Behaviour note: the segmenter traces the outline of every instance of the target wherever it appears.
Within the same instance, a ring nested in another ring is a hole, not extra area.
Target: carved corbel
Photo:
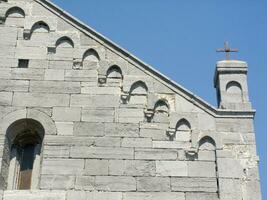
[[[152,122],[151,121],[154,115],[154,111],[150,109],[148,109],[144,111],[145,115],[145,117],[146,117],[148,122]]]
[[[81,59],[74,59],[73,64],[73,69],[76,70],[81,70],[83,68],[82,61]]]
[[[121,97],[122,103],[125,104],[127,103],[129,96],[129,94],[125,92],[122,92]]]
[[[98,82],[100,85],[104,85],[105,84],[107,80],[106,75],[98,75]]]
[[[190,160],[195,160],[198,156],[198,150],[195,148],[190,148],[185,150],[186,157]]]
[[[25,40],[29,40],[31,35],[31,30],[29,29],[24,29],[23,32],[23,36]]]
[[[176,136],[175,135],[176,130],[171,128],[170,127],[167,131],[167,136],[169,136],[170,140],[174,140],[172,139]]]

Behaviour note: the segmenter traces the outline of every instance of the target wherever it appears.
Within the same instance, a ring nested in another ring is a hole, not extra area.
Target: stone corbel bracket
[[[74,59],[73,64],[73,69],[75,70],[79,70],[83,69],[83,64],[82,59],[76,59],[78,58]]]
[[[98,75],[98,82],[101,86],[102,85],[106,84],[107,80],[107,79],[106,75]]]
[[[129,97],[129,93],[125,92],[122,92],[121,97],[122,102],[123,104],[127,104]]]
[[[173,140],[174,139],[176,130],[173,128],[169,128],[168,130],[167,128],[166,135],[171,139],[169,140]]]
[[[154,115],[154,110],[148,109],[144,111],[145,117],[146,117],[148,122],[152,122],[151,121]]]
[[[23,37],[25,40],[29,40],[31,35],[31,30],[29,29],[24,29],[23,32]]]
[[[194,148],[188,148],[190,149],[186,149],[185,152],[186,157],[190,160],[194,160],[197,159],[198,155],[198,149]]]

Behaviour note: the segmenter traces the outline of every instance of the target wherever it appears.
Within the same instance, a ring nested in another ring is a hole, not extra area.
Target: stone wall
[[[252,110],[245,111],[217,110],[179,86],[175,87],[158,73],[138,62],[99,36],[93,34],[57,10],[48,2],[36,0],[9,0],[8,2],[0,1],[0,12],[2,23],[0,27],[0,115],[1,119],[0,128],[1,185],[3,200],[29,199],[40,200],[98,200],[159,200],[163,199],[176,200],[260,200],[258,169],[258,161],[255,144],[253,121],[254,114]],[[7,136],[10,125],[21,119],[32,119],[38,121],[43,127],[45,133],[42,146],[40,167],[33,176],[38,177],[36,187],[31,191],[8,190],[9,154]],[[23,68],[23,60],[28,60],[27,68]]]

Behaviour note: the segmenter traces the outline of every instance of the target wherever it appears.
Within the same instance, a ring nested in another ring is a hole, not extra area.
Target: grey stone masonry
[[[261,200],[260,183],[253,121],[255,113],[249,100],[247,81],[247,63],[242,61],[219,61],[216,66],[214,83],[217,90],[218,108],[212,106],[143,63],[135,57],[63,11],[48,0],[0,0],[0,178],[0,200],[158,200]],[[34,147],[31,151],[31,159],[25,160],[26,149],[30,146]],[[23,169],[25,162],[31,162],[30,173],[26,174]]]

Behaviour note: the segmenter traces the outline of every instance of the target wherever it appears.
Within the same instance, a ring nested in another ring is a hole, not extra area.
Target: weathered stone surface
[[[65,200],[66,193],[63,191],[56,191],[58,190],[50,191],[28,191],[26,190],[22,191],[16,190],[18,191],[11,190],[13,191],[5,191],[4,194],[4,200],[19,200],[23,199],[28,200]]]
[[[45,175],[41,177],[40,188],[44,190],[69,190],[74,188],[75,180],[75,176],[57,175]]]
[[[80,121],[81,117],[81,108],[77,108],[63,107],[53,107],[53,112],[52,117],[55,121],[72,122],[76,121]]]
[[[119,123],[106,123],[105,126],[105,135],[109,136],[120,137],[138,137],[139,135],[139,125],[137,124]]]
[[[219,200],[218,195],[217,193],[199,193],[193,192],[195,193],[189,192],[191,193],[186,193],[186,200]]]
[[[102,147],[96,147],[80,146],[82,147],[76,146],[72,146],[71,149],[70,156],[73,158],[89,158],[108,159],[133,159],[134,157],[134,150],[131,148],[122,148]]]
[[[152,140],[149,138],[124,138],[123,137],[121,146],[124,147],[132,147],[147,148],[152,147]]]
[[[185,194],[181,192],[179,193],[171,192],[173,193],[167,192],[134,192],[128,193],[128,192],[123,194],[123,200],[161,200],[165,199],[172,200],[185,200]]]
[[[188,167],[187,162],[181,161],[156,161],[156,172],[157,176],[181,176],[183,177],[188,175]]]
[[[14,79],[19,80],[17,79],[26,80],[24,79],[29,80],[44,80],[44,70],[42,69],[38,69],[22,68],[13,68],[11,71],[11,78]]]
[[[242,178],[242,176],[244,176],[243,168],[240,163],[240,162],[235,159],[227,158],[219,158],[218,161],[218,166],[219,164],[218,170],[219,176],[225,178]]]
[[[97,190],[104,191],[135,191],[136,189],[136,182],[134,178],[133,177],[117,176],[97,176],[95,180],[95,187]]]
[[[98,123],[80,122],[75,122],[74,125],[74,134],[78,136],[104,136],[104,125],[102,123]]]
[[[45,146],[43,151],[43,155],[48,158],[68,158],[70,153],[70,147],[68,146]]]
[[[115,110],[113,108],[109,108],[107,109],[83,109],[82,114],[82,121],[89,122],[114,122],[115,120]]]
[[[171,190],[174,191],[194,192],[217,192],[218,188],[217,187],[217,179],[215,178],[195,178],[185,177],[187,178],[181,177],[172,177],[171,180]]]
[[[144,161],[130,160],[126,160],[124,164],[125,167],[124,172],[125,175],[136,176],[154,176],[156,173],[156,166],[155,161]]]
[[[80,190],[94,190],[95,181],[95,177],[91,176],[80,176],[76,177],[75,189]]]
[[[214,162],[210,162],[194,161],[189,161],[188,164],[188,173],[189,177],[216,177],[215,163]]]
[[[27,92],[29,89],[29,81],[25,80],[0,80],[0,91],[3,91],[8,92],[12,91]]]
[[[65,74],[64,70],[56,69],[46,69],[45,72],[44,80],[55,81],[64,81],[64,72]]]
[[[73,122],[56,122],[57,131],[58,135],[72,136],[73,134]]]
[[[178,152],[174,150],[170,150],[154,149],[150,149],[146,148],[148,149],[135,149],[135,159],[146,160],[176,160],[178,157]]]
[[[150,192],[163,192],[170,191],[170,178],[166,177],[138,177],[137,180],[137,191]]]
[[[85,170],[84,174],[89,175],[108,175],[108,160],[101,160],[89,159],[85,161]]]
[[[67,82],[49,81],[31,81],[30,84],[30,91],[33,92],[53,93],[62,94],[69,94],[80,93],[80,83],[76,82]]]
[[[32,93],[17,93],[15,92],[13,97],[13,101],[12,105],[17,106],[31,106],[44,107],[63,106],[68,106],[69,104],[69,102],[70,96],[66,94],[60,94]]]
[[[83,200],[117,200],[122,200],[122,193],[120,192],[94,192],[76,191],[68,191],[66,200],[78,200],[76,199]]]

